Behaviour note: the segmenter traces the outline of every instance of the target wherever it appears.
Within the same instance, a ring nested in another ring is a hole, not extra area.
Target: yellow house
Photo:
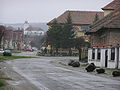
[[[104,17],[104,13],[103,12],[91,11],[67,11],[63,13],[63,14],[56,18],[57,22],[61,24],[64,24],[67,20],[66,19],[69,13],[71,15],[72,23],[74,28],[76,32],[76,37],[82,37],[87,41],[89,41],[89,36],[85,35],[85,32],[89,30],[89,25],[92,24],[95,19],[96,15],[98,15],[98,18],[101,19]],[[46,24],[49,26],[51,25],[51,24],[54,20],[55,19],[52,20]]]

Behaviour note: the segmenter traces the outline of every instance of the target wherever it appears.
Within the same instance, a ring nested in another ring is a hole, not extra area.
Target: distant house
[[[29,21],[25,21],[24,26],[23,24],[24,32],[24,48],[27,49],[31,49],[33,47],[39,48],[40,47],[40,43],[39,43],[41,38],[45,33],[45,31],[39,27],[32,26],[27,22]]]
[[[13,42],[13,32],[14,28],[10,27],[6,27],[5,32],[4,30],[4,35],[3,42],[4,40],[3,45],[4,49],[13,49],[12,40]]]
[[[23,49],[23,30],[17,29],[19,30],[15,30],[13,27],[9,26],[10,27],[6,27],[4,32],[3,41],[3,48],[6,49],[16,49],[20,50]]]
[[[96,65],[104,67],[115,68],[120,68],[120,39],[120,0],[114,0],[114,1],[103,8],[104,10],[106,9],[108,10],[112,10],[111,13],[108,14],[106,15],[107,12],[105,11],[105,14],[106,16],[102,19],[98,21],[92,25],[91,24],[91,28],[89,32],[87,32],[90,36],[91,34],[91,41],[92,49],[91,47],[88,51],[88,57],[89,63],[94,62]]]
[[[73,26],[77,34],[76,37],[83,37],[87,42],[89,39],[90,38],[86,35],[85,34],[86,31],[89,31],[89,25],[93,23],[95,19],[96,15],[97,15],[99,19],[102,19],[104,17],[104,13],[103,12],[89,11],[67,11],[65,12],[57,18],[56,19],[58,23],[62,24],[66,23],[67,20],[66,19],[69,13],[70,13],[72,21]],[[52,20],[46,24],[49,26],[51,25],[51,24],[54,20],[55,19]]]
[[[44,30],[39,27],[35,27],[29,26],[29,27],[25,29],[24,34],[25,35],[29,35],[34,36],[35,35],[39,36],[40,35],[44,35]]]

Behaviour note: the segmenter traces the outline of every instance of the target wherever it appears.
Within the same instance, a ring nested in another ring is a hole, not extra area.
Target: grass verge
[[[5,81],[4,80],[0,80],[0,87],[2,87],[6,85]]]
[[[19,50],[13,50],[10,52],[15,53],[21,53],[21,51]]]
[[[0,71],[0,87],[3,87],[7,85],[8,84],[4,81],[7,80],[13,80],[10,78],[6,77],[4,73]]]
[[[0,61],[13,60],[14,59],[27,58],[34,58],[36,57],[28,56],[0,56]]]

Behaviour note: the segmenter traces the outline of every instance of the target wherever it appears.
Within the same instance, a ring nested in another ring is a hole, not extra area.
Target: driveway
[[[106,78],[92,75],[88,73],[85,73],[71,70],[56,66],[49,62],[56,60],[73,59],[77,59],[74,57],[75,58],[71,57],[39,57],[39,58],[21,59],[19,59],[11,61],[7,61],[7,65],[8,63],[12,69],[23,77],[27,80],[32,84],[36,86],[38,89],[42,90],[120,90],[120,81]],[[33,89],[36,90],[38,90],[37,89]]]

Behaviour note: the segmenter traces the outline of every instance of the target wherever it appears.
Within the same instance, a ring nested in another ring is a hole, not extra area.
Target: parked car
[[[4,50],[3,55],[4,56],[12,56],[12,54],[10,50]]]
[[[5,50],[0,50],[0,55],[3,55],[4,51]]]
[[[24,49],[24,51],[31,51],[32,52],[34,50],[30,49]]]

